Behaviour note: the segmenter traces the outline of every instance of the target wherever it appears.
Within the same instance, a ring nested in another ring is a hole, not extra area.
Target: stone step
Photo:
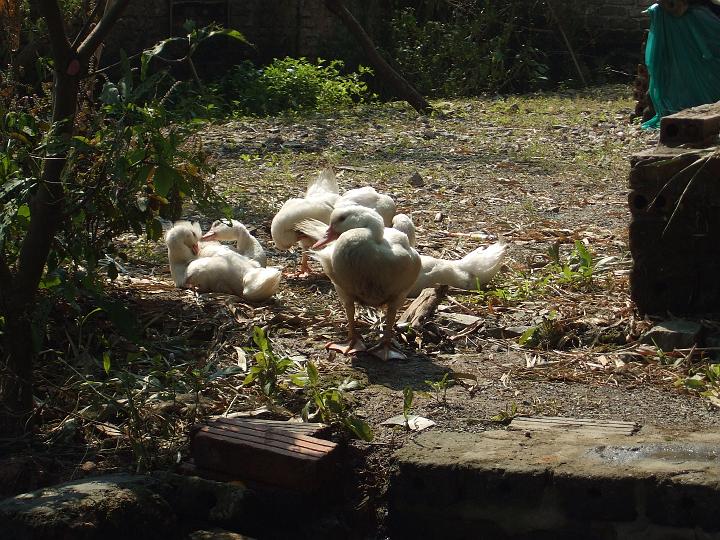
[[[632,436],[622,432],[568,428],[549,429],[546,422],[541,429],[500,430],[477,433],[429,432],[420,435],[397,452],[398,470],[391,480],[389,496],[389,511],[392,538],[567,539],[720,539],[720,522],[717,518],[717,509],[720,505],[720,433],[673,433],[644,428]]]

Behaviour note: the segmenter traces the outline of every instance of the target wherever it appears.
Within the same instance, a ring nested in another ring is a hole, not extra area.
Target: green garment
[[[662,117],[693,106],[720,101],[720,19],[709,8],[702,6],[691,6],[683,16],[675,17],[660,8],[659,4],[654,4],[647,11],[650,16],[650,29],[645,52],[645,61],[650,75],[649,86],[649,94],[657,114],[641,126],[647,129],[657,128]]]

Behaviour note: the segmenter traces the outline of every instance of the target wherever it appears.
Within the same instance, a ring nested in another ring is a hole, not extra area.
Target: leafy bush
[[[395,58],[402,71],[416,86],[421,93],[438,96],[474,95],[486,91],[499,92],[524,91],[540,87],[547,83],[548,66],[546,53],[542,49],[532,28],[545,25],[545,17],[539,8],[543,3],[538,0],[524,0],[512,2],[498,2],[491,0],[474,0],[452,11],[445,20],[422,20],[413,8],[401,9],[391,23],[390,55]]]
[[[66,194],[62,222],[52,244],[40,288],[50,293],[57,292],[69,299],[74,298],[79,288],[95,295],[99,294],[102,277],[115,278],[120,267],[118,257],[123,258],[112,241],[121,233],[131,231],[156,239],[162,235],[162,225],[158,215],[172,193],[180,197],[191,196],[201,207],[219,208],[222,204],[203,179],[209,170],[204,151],[195,137],[192,125],[171,123],[163,106],[151,97],[162,73],[138,81],[126,61],[121,81],[106,82],[98,104],[86,103],[79,115],[78,127],[74,136],[66,142],[68,160],[61,179]],[[41,164],[38,158],[47,142],[43,137],[51,118],[50,98],[44,95],[14,99],[14,94],[2,91],[0,95],[12,96],[0,101],[0,140],[6,141],[0,149],[0,255],[12,269],[17,262],[21,243],[33,218],[30,201],[38,188]],[[0,84],[3,90],[15,88],[13,82],[6,80]],[[41,335],[43,321],[37,320],[36,331]]]
[[[264,68],[258,68],[251,62],[247,61],[235,66],[221,80],[208,84],[201,92],[187,84],[183,84],[171,99],[175,110],[189,116],[212,117],[228,115],[273,115],[285,112],[294,112],[343,109],[373,98],[362,78],[372,72],[367,68],[360,66],[357,72],[343,73],[343,62],[339,60],[327,61],[320,59],[314,65],[304,58],[296,59],[287,57],[283,59],[277,59]]]

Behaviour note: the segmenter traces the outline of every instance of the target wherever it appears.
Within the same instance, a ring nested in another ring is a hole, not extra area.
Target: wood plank
[[[289,439],[284,438],[279,440],[271,435],[267,436],[253,436],[252,434],[221,430],[211,427],[204,427],[199,430],[195,438],[207,436],[211,438],[217,439],[221,438],[229,442],[250,446],[262,449],[264,448],[273,449],[277,452],[292,456],[296,454],[300,454],[311,457],[321,457],[334,448],[330,447],[311,446],[305,441]]]
[[[530,431],[535,430],[547,431],[548,430],[565,430],[580,431],[586,433],[609,434],[620,434],[631,435],[637,431],[640,426],[634,422],[615,420],[606,420],[575,418],[555,417],[524,417],[520,416],[513,419],[509,425],[509,429]]]

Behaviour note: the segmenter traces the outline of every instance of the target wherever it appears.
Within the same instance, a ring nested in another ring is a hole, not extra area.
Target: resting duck
[[[490,281],[499,270],[503,263],[506,246],[501,241],[484,248],[478,248],[459,260],[451,260],[441,259],[425,255],[421,256],[422,269],[415,283],[407,295],[414,298],[425,288],[441,285],[445,285],[464,290],[476,290]]]
[[[236,245],[235,249],[238,253],[258,262],[261,267],[265,267],[267,263],[267,258],[264,249],[256,238],[250,234],[246,227],[238,221],[234,220],[217,220],[213,222],[208,232],[201,237],[202,242],[215,241],[234,241]]]
[[[265,300],[277,292],[281,275],[279,270],[274,268],[261,268],[257,262],[233,251],[227,246],[210,246],[204,254],[201,250],[199,242],[201,235],[199,224],[180,220],[167,233],[165,237],[170,265],[171,274],[177,287],[195,287],[201,292],[216,292],[234,294],[252,301],[260,301]]]
[[[368,351],[384,360],[405,358],[404,354],[393,347],[392,341],[394,325],[398,311],[414,283],[421,268],[420,256],[410,245],[405,233],[384,226],[383,220],[376,211],[361,206],[356,205],[337,208],[332,212],[329,225],[323,238],[313,245],[313,249],[325,248],[315,254],[333,283],[346,313],[348,321],[348,343],[329,343],[326,348],[346,354],[353,354],[367,349],[355,328],[355,303],[375,307],[387,306],[385,326],[380,344]]]
[[[314,219],[328,224],[335,202],[339,197],[339,190],[332,168],[321,171],[316,179],[309,184],[304,198],[293,198],[286,201],[273,219],[271,225],[271,235],[274,242],[279,249],[287,250],[299,243],[302,249],[302,256],[300,266],[300,275],[308,275],[310,271],[307,260],[307,249],[315,242],[297,229],[297,224],[306,219]]]

